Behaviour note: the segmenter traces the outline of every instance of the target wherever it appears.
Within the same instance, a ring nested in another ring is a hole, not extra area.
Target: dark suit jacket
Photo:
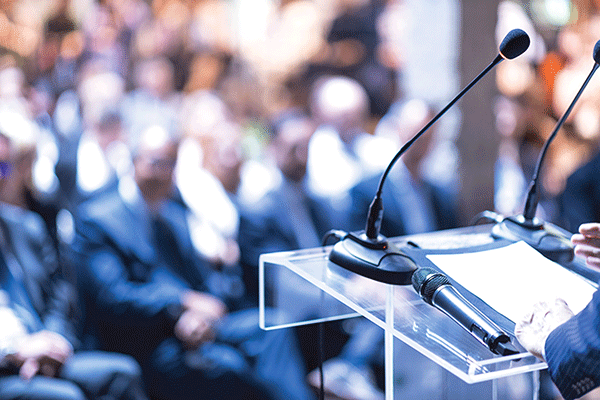
[[[377,174],[362,181],[350,190],[352,205],[348,221],[348,230],[355,231],[360,229],[364,231],[369,207],[376,193],[381,176]],[[398,194],[394,192],[394,188],[389,181],[385,181],[382,193],[383,206],[384,210],[380,233],[389,238],[407,234],[404,221],[402,220],[401,205],[398,201]],[[425,181],[424,186],[424,192],[428,193],[437,226],[435,230],[448,229],[457,227],[457,213],[455,204],[451,197],[441,189]]]
[[[588,162],[575,171],[568,179],[564,190],[559,199],[562,221],[560,221],[569,231],[576,232],[582,223],[600,221],[600,179],[600,151]]]
[[[74,246],[79,262],[80,288],[87,307],[86,336],[96,339],[95,345],[103,349],[124,352],[139,357],[145,356],[167,337],[172,336],[174,324],[181,313],[180,296],[183,290],[191,288],[205,292],[204,280],[209,269],[193,248],[187,227],[186,210],[179,202],[169,200],[161,213],[172,231],[182,259],[182,265],[166,265],[157,254],[148,223],[137,210],[133,208],[120,197],[118,192],[112,192],[83,204],[78,213],[77,233]]]
[[[241,259],[244,269],[244,281],[249,297],[256,297],[258,288],[258,268],[259,256],[264,253],[294,250],[300,249],[289,214],[282,205],[287,201],[280,187],[268,192],[256,205],[250,207],[240,206],[240,222],[238,242],[241,250]],[[328,230],[341,228],[341,221],[338,217],[338,213],[327,199],[314,196],[308,196],[308,205],[310,216],[317,231],[319,241],[318,246]]]
[[[246,263],[257,266],[259,254],[280,251],[296,250],[300,248],[290,217],[283,205],[286,201],[285,197],[280,188],[266,194],[255,207],[251,208],[246,207],[241,210],[240,217],[239,242],[243,253],[242,257]],[[336,216],[336,211],[327,199],[309,195],[307,198],[309,213],[315,227],[320,241],[328,230],[338,228],[339,220]]]
[[[76,294],[75,286],[63,278],[63,272],[59,267],[55,250],[52,240],[46,231],[44,222],[38,214],[10,205],[0,203],[0,225],[10,251],[23,271],[23,283],[35,310],[43,323],[43,328],[59,333],[67,339],[74,347],[78,347],[79,342],[76,322],[80,316],[76,301]]]
[[[589,391],[600,386],[600,292],[597,290],[588,306],[578,314],[550,333],[545,345],[545,355],[547,360],[550,376],[566,400],[574,399],[582,396]]]

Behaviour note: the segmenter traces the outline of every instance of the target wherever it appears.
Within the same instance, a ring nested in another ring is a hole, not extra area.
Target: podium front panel
[[[264,254],[260,256],[259,288],[260,324],[263,329],[272,329],[359,316],[365,317],[385,330],[391,330],[394,336],[467,383],[475,383],[543,369],[547,365],[524,350],[519,354],[508,356],[500,356],[493,353],[456,322],[421,299],[411,286],[400,286],[384,284],[353,273],[330,262],[328,256],[331,246],[297,251]],[[439,246],[461,246],[466,242],[472,244],[492,240],[488,233],[471,228],[466,235],[463,231],[448,231],[443,234],[423,235],[421,243]],[[265,309],[275,309],[279,319],[265,321]],[[386,320],[386,307],[392,303],[393,324]],[[393,240],[404,241],[408,238],[398,238]]]

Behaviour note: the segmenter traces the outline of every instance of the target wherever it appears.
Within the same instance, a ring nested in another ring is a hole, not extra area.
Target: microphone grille
[[[413,287],[421,296],[424,300],[430,303],[436,290],[442,286],[450,284],[449,280],[445,275],[430,268],[419,268],[413,273],[412,280]]]
[[[600,40],[596,42],[596,43],[593,50],[593,58],[595,62],[595,63],[600,64]]]
[[[530,39],[527,33],[520,29],[513,29],[507,34],[501,43],[499,47],[499,51],[502,57],[506,59],[513,59],[517,57],[526,51],[530,44]]]

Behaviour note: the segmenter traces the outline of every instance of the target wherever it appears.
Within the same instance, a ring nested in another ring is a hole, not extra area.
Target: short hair
[[[270,122],[268,128],[269,133],[271,141],[278,137],[284,125],[291,121],[304,120],[312,121],[309,115],[300,108],[293,108],[282,112],[273,117]]]
[[[178,146],[181,137],[170,130],[160,125],[151,125],[142,130],[139,135],[132,135],[128,143],[129,149],[132,159],[135,159],[139,154],[140,149],[142,145],[149,145],[157,148],[163,146],[168,143]]]

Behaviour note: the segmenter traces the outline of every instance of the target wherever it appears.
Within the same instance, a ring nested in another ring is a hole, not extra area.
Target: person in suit
[[[274,118],[271,129],[272,138],[269,147],[270,159],[275,166],[279,175],[279,184],[263,196],[260,200],[248,205],[244,205],[241,217],[239,239],[244,265],[258,268],[259,254],[272,252],[317,247],[321,245],[321,241],[328,230],[339,227],[335,210],[328,199],[314,194],[308,187],[306,179],[309,142],[315,130],[315,126],[307,115],[295,110],[290,110]]]
[[[368,130],[370,118],[369,105],[369,96],[364,86],[355,79],[346,76],[334,75],[326,75],[318,79],[312,84],[308,104],[311,117],[317,126],[309,144],[307,168],[307,178],[308,186],[313,193],[329,198],[340,208],[350,207],[348,190],[362,179],[384,169],[387,161],[380,157],[377,138],[370,134]]]
[[[600,385],[600,323],[598,317],[600,310],[600,292],[596,291],[588,305],[575,316],[564,300],[558,299],[536,303],[515,326],[515,334],[520,343],[530,352],[548,364],[548,370],[551,378],[565,400],[577,399]],[[575,248],[575,254],[584,257],[591,268],[600,268],[600,223],[584,223],[579,228],[579,233],[573,235],[571,240]]]
[[[269,150],[272,160],[280,174],[280,183],[270,191],[250,210],[246,208],[241,215],[239,243],[245,268],[251,270],[252,279],[257,280],[259,254],[319,247],[327,231],[340,227],[342,223],[340,219],[341,212],[335,209],[330,200],[314,194],[307,185],[306,174],[309,143],[315,130],[313,122],[307,115],[298,110],[289,110],[273,119],[271,130],[272,136]],[[319,315],[321,309],[327,307],[322,298],[304,279],[294,275],[284,274],[276,277],[274,294],[282,304],[293,304],[286,315],[294,321],[312,318]],[[351,380],[345,380],[343,385],[328,373],[325,380],[325,392],[340,399],[363,398],[376,399],[383,398],[383,394],[368,377],[370,371],[363,365],[352,368],[345,364],[345,371],[350,372]],[[322,356],[328,359],[339,353],[348,336],[339,325],[328,323],[323,326],[327,337]],[[317,358],[314,349],[319,347],[317,341],[317,327],[313,326],[298,328],[306,364],[311,367],[318,363],[312,358]],[[320,383],[316,373],[310,373],[307,381],[317,389]]]
[[[286,330],[262,331],[258,324],[258,313],[256,308],[230,312],[226,300],[211,294],[205,284],[212,270],[194,248],[190,238],[188,223],[189,209],[174,195],[173,172],[177,157],[178,139],[164,128],[154,126],[146,129],[131,146],[133,157],[133,176],[121,178],[118,191],[83,204],[79,212],[74,246],[81,259],[81,286],[90,317],[88,325],[100,348],[120,351],[132,355],[140,362],[151,396],[162,399],[202,398],[219,399],[309,399],[313,396],[305,382],[296,342]]]
[[[51,239],[40,216],[21,207],[0,203],[0,399],[92,399],[146,399],[141,378],[140,367],[131,357],[113,353],[80,351],[77,322],[79,313],[75,287],[65,279]],[[0,134],[0,188],[6,180],[15,155],[10,138]]]

